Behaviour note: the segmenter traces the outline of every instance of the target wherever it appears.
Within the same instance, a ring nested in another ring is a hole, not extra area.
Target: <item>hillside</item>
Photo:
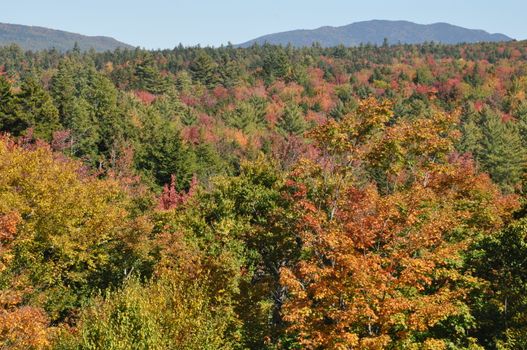
[[[89,36],[41,27],[12,24],[0,23],[0,46],[5,46],[14,43],[26,50],[32,50],[34,51],[55,48],[61,51],[66,51],[72,49],[76,41],[82,50],[88,50],[92,48],[99,52],[110,50],[112,51],[119,47],[124,48],[131,48],[133,47],[110,37],[100,36]]]
[[[319,48],[299,48],[268,45],[245,48],[176,47],[172,50],[119,50],[101,53],[42,51],[35,53],[0,46],[0,349],[25,350],[183,349],[187,350],[400,349],[527,349],[527,41],[449,45],[429,44]]]
[[[339,45],[350,46],[356,46],[362,43],[383,44],[385,37],[390,44],[404,43],[413,44],[433,41],[447,44],[487,42],[509,41],[513,39],[503,34],[491,34],[483,30],[469,29],[445,23],[437,23],[425,25],[404,21],[373,20],[353,23],[349,25],[338,27],[327,26],[312,30],[296,30],[266,35],[239,45],[245,48],[256,43],[261,44],[267,43],[281,45],[291,44],[296,47],[310,46],[316,42],[325,48]]]

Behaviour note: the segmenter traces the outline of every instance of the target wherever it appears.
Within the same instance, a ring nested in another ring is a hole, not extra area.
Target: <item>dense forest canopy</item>
[[[54,51],[26,52],[13,45],[0,50],[0,349],[527,349],[527,219],[525,210],[527,129],[527,42],[450,45],[439,44],[301,48],[270,46],[204,48],[194,47],[157,51],[117,49],[113,52]]]

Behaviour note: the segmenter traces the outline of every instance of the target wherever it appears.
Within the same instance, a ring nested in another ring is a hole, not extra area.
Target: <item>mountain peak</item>
[[[82,51],[93,49],[100,52],[109,50],[112,51],[118,48],[134,48],[131,46],[121,42],[113,38],[104,36],[87,36],[79,34],[37,26],[31,26],[15,24],[0,23],[0,46],[5,46],[14,43],[26,50],[34,50],[34,51],[54,48],[60,51],[72,50],[76,42]]]
[[[367,21],[361,21],[338,27],[325,26],[310,30],[295,30],[262,36],[239,45],[244,48],[256,44],[262,44],[267,43],[271,44],[284,45],[290,44],[297,47],[310,46],[316,42],[325,47],[341,45],[350,46],[355,46],[368,43],[380,45],[387,39],[389,43],[395,44],[400,43],[414,44],[426,42],[435,42],[447,44],[505,41],[514,40],[503,34],[492,34],[480,29],[470,29],[442,22],[425,25],[403,20],[385,20],[375,19]]]

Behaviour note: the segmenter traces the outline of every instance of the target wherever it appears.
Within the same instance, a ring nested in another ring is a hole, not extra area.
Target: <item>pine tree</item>
[[[157,112],[149,111],[143,115],[143,125],[140,133],[139,140],[143,146],[137,148],[136,161],[137,168],[141,170],[148,175],[160,186],[170,183],[172,175],[176,176],[176,182],[178,186],[185,187],[189,184],[192,177],[195,172],[195,155],[183,142],[178,131],[171,122],[162,119]]]
[[[152,59],[147,59],[140,64],[136,67],[135,76],[137,80],[136,85],[137,89],[142,89],[154,94],[162,94],[166,91],[168,87],[168,83],[164,77],[163,77],[154,63]]]
[[[52,137],[53,132],[60,129],[59,118],[59,114],[49,94],[40,84],[35,77],[31,76],[24,80],[21,86],[21,93],[16,96],[19,103],[21,111],[25,116],[23,118],[29,122],[30,126],[34,128],[34,132],[36,137],[50,141]]]
[[[199,51],[192,63],[191,62],[190,68],[192,75],[193,79],[199,82],[208,87],[214,87],[216,83],[216,74],[217,64],[213,60],[207,53],[203,51]]]
[[[229,125],[242,130],[247,131],[251,129],[260,128],[266,125],[266,101],[253,96],[249,101],[241,101],[237,106],[235,110],[227,114],[227,121]]]
[[[29,121],[25,119],[25,115],[21,114],[15,97],[11,90],[11,85],[4,76],[0,75],[0,131],[7,132],[13,135],[17,136],[29,126]]]
[[[236,86],[240,82],[242,71],[239,64],[233,60],[227,60],[218,68],[221,82],[225,87],[230,88]]]
[[[190,75],[187,71],[183,70],[179,72],[178,72],[176,76],[176,87],[179,92],[185,92],[189,91],[192,85],[192,79]]]
[[[98,152],[107,156],[113,150],[118,142],[122,141],[126,132],[128,120],[122,115],[121,110],[117,104],[118,96],[118,92],[112,82],[107,78],[94,70],[91,69],[87,71],[87,85],[81,93],[90,106],[91,112],[98,128],[99,135]]]
[[[464,106],[463,115],[461,119],[461,138],[457,146],[458,150],[463,153],[471,153],[474,157],[481,153],[482,149],[482,137],[483,139],[482,131],[480,126],[481,122],[481,115],[475,111],[471,105],[468,104]]]
[[[283,113],[277,124],[280,132],[287,135],[299,135],[303,133],[307,128],[306,123],[304,119],[302,111],[300,107],[294,104],[288,104],[284,109]]]
[[[276,47],[266,46],[267,51],[264,57],[263,62],[263,70],[265,78],[268,83],[272,82],[275,79],[282,79],[286,78],[291,74],[292,68],[291,62],[284,49]]]
[[[98,158],[98,145],[100,141],[100,129],[98,124],[88,102],[82,98],[75,98],[72,104],[70,117],[68,120],[68,124],[64,126],[71,131],[71,149],[72,155],[94,161]]]
[[[493,180],[502,186],[502,188],[511,192],[520,181],[524,172],[526,163],[525,152],[522,142],[517,124],[510,122],[504,122],[499,116],[492,112],[486,111],[482,118],[482,150],[478,153],[478,158],[484,171],[490,174]]]

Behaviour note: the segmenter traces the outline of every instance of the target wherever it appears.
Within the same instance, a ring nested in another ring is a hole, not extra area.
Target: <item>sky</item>
[[[483,29],[492,33],[499,32],[520,40],[527,39],[527,0],[437,0],[433,1],[415,0],[192,0],[0,0],[0,22],[41,26],[88,35],[107,35],[132,45],[151,49],[176,47],[180,42],[186,46],[218,46],[229,43],[238,44],[266,34],[295,29],[313,29],[324,25],[338,26],[371,19],[406,20],[422,24],[445,22],[473,29]]]

